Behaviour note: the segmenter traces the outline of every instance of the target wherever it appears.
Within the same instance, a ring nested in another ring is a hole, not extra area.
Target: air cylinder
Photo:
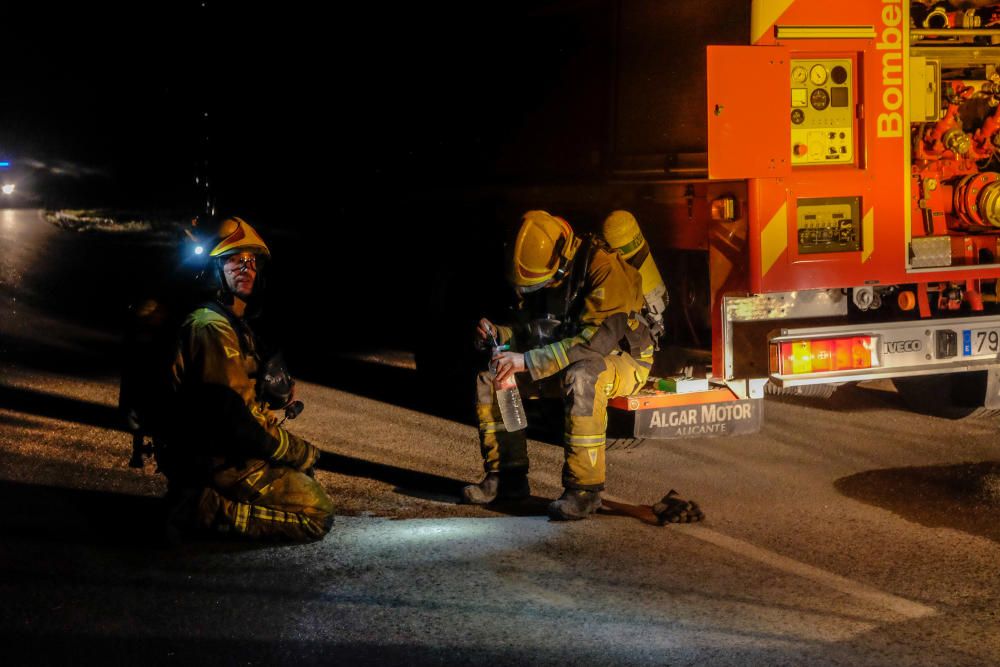
[[[602,236],[609,246],[621,253],[626,260],[639,271],[642,278],[642,290],[648,311],[655,324],[662,326],[662,320],[669,299],[664,282],[644,237],[634,216],[626,210],[615,210],[605,220],[602,227]]]

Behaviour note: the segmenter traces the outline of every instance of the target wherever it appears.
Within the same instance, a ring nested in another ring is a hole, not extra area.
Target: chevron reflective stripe
[[[652,367],[652,361],[645,361],[643,357],[635,360],[638,365],[649,371]]]
[[[788,230],[787,203],[783,203],[779,209],[765,226],[760,233],[761,247],[761,276],[766,276],[780,258],[786,253],[788,246]]]
[[[606,441],[606,434],[592,435],[579,435],[566,433],[564,435],[566,444],[576,447],[591,448],[604,446]]]
[[[770,33],[774,26],[775,22],[779,20],[781,16],[793,4],[793,0],[754,0],[751,4],[751,43],[756,43]]]
[[[597,332],[598,328],[599,327],[589,326],[584,328],[578,335],[586,341],[589,342]]]
[[[875,240],[874,233],[874,206],[864,216],[862,226],[862,262],[869,262],[874,249]]]
[[[506,432],[506,428],[502,422],[489,422],[487,423],[482,423],[479,428],[480,432],[485,434],[489,433]]]
[[[289,441],[288,434],[282,429],[278,429],[278,435],[279,445],[272,455],[272,459],[279,460],[287,453],[289,446]]]

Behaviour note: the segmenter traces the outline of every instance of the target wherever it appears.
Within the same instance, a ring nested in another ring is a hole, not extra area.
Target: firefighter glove
[[[284,430],[283,434],[287,439],[288,446],[285,452],[276,457],[275,460],[294,468],[299,471],[305,471],[313,467],[319,459],[320,454],[320,450],[307,441]]]
[[[660,501],[652,506],[652,511],[657,517],[661,525],[668,523],[690,523],[704,520],[704,514],[696,502],[681,499],[675,490],[671,489]]]

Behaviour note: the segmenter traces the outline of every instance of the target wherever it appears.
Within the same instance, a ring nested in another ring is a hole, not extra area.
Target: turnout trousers
[[[334,512],[333,504],[323,487],[309,475],[284,466],[276,466],[262,460],[250,460],[244,466],[222,468],[213,474],[212,483],[203,490],[199,499],[196,519],[199,526],[218,532],[230,532],[253,538],[264,538],[306,541],[321,539],[332,528]]]
[[[608,399],[632,394],[645,384],[649,371],[625,352],[574,362],[559,372],[565,408],[563,486],[569,489],[602,490],[605,482],[605,454]],[[529,465],[525,431],[507,432],[504,427],[490,374],[484,370],[477,378],[477,408],[481,452],[486,472],[527,472]]]

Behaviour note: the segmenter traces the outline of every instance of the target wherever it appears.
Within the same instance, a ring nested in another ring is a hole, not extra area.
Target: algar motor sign
[[[636,413],[634,433],[635,437],[654,438],[683,438],[746,434],[758,432],[762,423],[763,399],[747,399],[739,401],[643,410]]]

